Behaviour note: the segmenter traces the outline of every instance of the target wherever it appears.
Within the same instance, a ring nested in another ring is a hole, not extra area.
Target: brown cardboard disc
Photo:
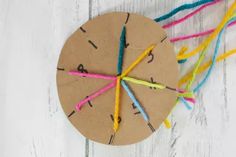
[[[117,59],[119,50],[119,40],[121,31],[124,24],[126,25],[126,40],[127,44],[124,54],[123,69],[127,68],[146,48],[152,44],[157,44],[156,48],[139,64],[130,72],[128,76],[164,84],[174,88],[177,87],[178,75],[178,67],[173,47],[170,42],[161,26],[152,20],[143,16],[135,14],[115,12],[96,17],[83,25],[69,37],[62,49],[57,68],[57,82],[59,98],[64,111],[71,123],[86,137],[94,141],[105,144],[118,145],[125,145],[139,142],[151,135],[162,123],[168,115],[175,103],[177,97],[176,93],[167,89],[162,90],[134,84],[128,82],[129,86],[150,117],[150,121],[149,125],[134,106],[124,89],[121,88],[120,107],[120,120],[118,133],[114,134],[113,127],[113,117],[115,102],[115,87],[83,106],[80,111],[76,111],[75,105],[87,96],[98,90],[112,81],[106,80],[68,75],[68,71],[75,70],[81,70],[85,72],[112,75],[116,76]]]

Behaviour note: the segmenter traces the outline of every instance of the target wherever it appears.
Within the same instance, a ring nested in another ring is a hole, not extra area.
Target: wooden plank
[[[0,5],[0,64],[1,77],[0,88],[0,122],[2,126],[0,130],[0,156],[36,157],[41,156],[68,156],[73,157],[83,156],[87,157],[120,156],[152,157],[157,156],[169,156],[174,157],[191,156],[195,157],[204,156],[231,156],[236,153],[234,148],[236,111],[234,94],[236,90],[235,82],[236,74],[235,57],[217,65],[207,83],[198,95],[197,103],[192,111],[187,111],[182,104],[177,105],[170,116],[173,126],[169,131],[163,126],[152,136],[140,143],[133,145],[121,147],[114,147],[98,144],[85,139],[68,121],[61,108],[57,94],[55,78],[57,61],[61,48],[66,40],[78,27],[89,19],[106,12],[117,11],[135,12],[151,18],[157,17],[186,2],[192,2],[196,0],[163,1],[147,0],[134,1],[130,0],[123,1],[111,0],[91,0],[87,1],[81,0],[61,1],[45,0],[30,2],[25,0],[17,1],[1,0]],[[217,25],[223,16],[226,8],[234,1],[230,0],[209,8],[180,25],[167,30],[170,37],[202,31]],[[221,44],[220,53],[235,47],[235,34],[234,27],[228,29],[225,38]],[[204,38],[200,38],[183,42],[175,43],[176,53],[182,45],[189,45],[191,49],[197,46]],[[181,66],[181,74],[185,73],[193,64],[197,60],[197,55]],[[214,44],[209,50],[208,59],[213,53]],[[175,17],[181,17],[190,11],[184,11]]]
[[[72,157],[85,156],[85,138],[78,133],[68,121],[62,110],[58,99],[56,85],[56,70],[57,60],[60,53],[60,50],[68,36],[84,22],[88,20],[88,12],[89,6],[87,1],[79,0],[68,1],[64,0],[58,1],[49,0],[33,1],[24,0],[20,1],[10,1],[4,0],[0,1],[1,19],[0,23],[1,41],[0,51],[1,65],[1,75],[5,75],[1,79],[1,97],[0,101],[1,107],[0,112],[3,113],[1,119],[1,145],[0,156],[6,157],[9,156],[29,157],[50,156],[68,156]]]
[[[221,141],[225,141],[224,137],[224,133],[227,132],[226,124],[227,120],[226,120],[229,115],[227,112],[227,92],[226,92],[229,87],[225,85],[225,78],[224,78],[227,73],[223,68],[227,65],[222,63],[216,66],[211,77],[198,96],[200,98],[196,106],[191,114],[190,120],[188,124],[183,133],[184,137],[178,143],[180,156],[221,156],[227,152],[235,152],[227,146],[230,144],[226,145]],[[202,13],[203,22],[202,25],[203,28],[210,28],[216,26],[219,22],[223,15],[226,10],[225,7],[226,3],[223,3],[207,10]],[[225,47],[224,38],[221,46],[220,53],[224,52]],[[214,46],[211,46],[209,53],[208,57],[213,54],[213,50]],[[221,147],[223,144],[226,149],[222,151]],[[231,31],[231,34],[227,34],[229,37],[234,34]],[[213,17],[215,17],[213,23],[212,21]],[[233,134],[231,132],[228,136]],[[203,16],[209,14],[209,16]]]
[[[172,127],[169,134],[169,138],[167,142],[168,146],[167,147],[167,153],[163,156],[169,156],[174,157],[185,156],[185,154],[190,150],[186,149],[183,149],[182,145],[189,139],[187,138],[186,137],[186,129],[190,128],[189,125],[191,124],[189,121],[192,111],[187,110],[185,106],[180,102],[179,102],[173,110],[172,115],[171,113],[170,118],[172,123]],[[183,23],[173,27],[172,29],[168,29],[167,32],[171,31],[172,32],[171,36],[174,37],[190,34],[201,31],[202,29],[201,25],[202,21],[201,15],[199,14],[198,14]],[[175,51],[176,49],[176,55],[182,46],[187,46],[189,47],[189,51],[195,48],[201,41],[201,39],[196,39],[192,40],[188,40],[174,43]],[[191,57],[186,63],[182,64],[179,65],[180,73],[181,76],[191,69],[196,61],[198,57],[198,54],[197,56]],[[190,3],[195,2],[192,0],[181,0],[183,1],[178,1],[178,2],[173,8],[185,3]],[[180,18],[184,16],[191,11],[189,11],[188,9],[188,11],[184,11],[179,13],[175,18],[176,19]],[[197,23],[194,21],[198,21]]]
[[[218,64],[211,76],[207,82],[196,96],[197,98],[197,102],[194,106],[194,108],[189,117],[187,117],[187,122],[183,129],[181,137],[177,146],[178,152],[177,156],[188,156],[190,155],[195,157],[200,156],[222,156],[219,150],[215,149],[218,145],[221,125],[221,120],[219,116],[220,112],[219,106],[224,103],[224,95],[222,94],[224,86],[223,77],[224,73],[223,68],[223,64]],[[205,10],[198,16],[198,20],[195,18],[195,22],[199,27],[198,31],[202,31],[216,26],[221,20],[224,14],[225,10],[225,3],[221,2],[220,4],[210,7]],[[215,41],[208,50],[205,61],[209,59],[213,55],[215,46]],[[224,40],[222,40],[220,52],[222,52],[224,47]],[[202,77],[197,77],[198,82],[204,78],[205,74],[200,76]],[[205,38],[201,38],[197,44],[198,44]],[[193,87],[197,86],[195,83]],[[214,18],[214,21],[210,20]]]
[[[231,156],[236,153],[236,151],[233,146],[234,140],[236,137],[235,133],[236,131],[235,123],[236,119],[236,104],[235,106],[236,99],[235,94],[236,88],[235,84],[236,74],[236,57],[235,55],[230,58],[224,61],[224,82],[225,86],[222,90],[225,97],[224,101],[225,103],[220,106],[221,128],[221,133],[220,137],[221,141],[220,143],[222,147],[221,148],[221,154],[223,154],[226,156]],[[236,40],[235,31],[235,27],[234,27],[227,29],[227,30],[225,38],[225,48],[226,52],[228,50],[235,49],[235,46],[234,41]],[[228,4],[227,6],[228,8],[233,1],[228,1]]]

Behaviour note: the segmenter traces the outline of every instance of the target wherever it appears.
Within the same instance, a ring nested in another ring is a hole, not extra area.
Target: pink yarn
[[[114,76],[106,75],[98,74],[88,73],[84,73],[77,71],[70,71],[69,74],[72,75],[84,77],[96,78],[108,80],[116,80],[116,77]]]
[[[189,39],[193,38],[197,38],[198,37],[207,35],[212,33],[213,31],[214,33],[215,28],[202,32],[198,33],[184,36],[177,37],[170,39],[171,42],[175,42]],[[227,26],[230,27],[236,24],[236,21],[235,21],[231,23]]]
[[[194,105],[195,103],[196,102],[194,98],[189,98],[183,97],[186,101],[192,102]],[[180,89],[177,88],[176,91],[180,93],[184,93],[185,91],[186,90]]]
[[[109,84],[97,91],[81,101],[76,105],[76,110],[79,111],[81,107],[89,101],[90,101],[95,98],[99,96],[115,86],[116,84],[116,80],[113,81],[113,82]]]
[[[184,98],[185,100],[193,103],[194,105],[195,103],[195,99],[191,98]]]
[[[179,19],[164,25],[163,28],[165,29],[176,25],[183,22],[189,18],[193,16],[202,10],[207,7],[215,4],[221,1],[222,0],[217,0],[215,1],[214,1],[210,3],[208,3],[204,5],[192,12],[188,14],[182,18]]]
[[[176,91],[180,93],[184,93],[185,91],[185,90],[177,88],[176,87]]]

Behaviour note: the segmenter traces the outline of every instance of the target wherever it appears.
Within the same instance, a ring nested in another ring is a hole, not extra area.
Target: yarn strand
[[[201,10],[205,9],[205,8],[210,6],[216,4],[222,0],[215,0],[215,1],[208,3],[202,6],[190,13],[185,16],[184,17],[177,20],[171,22],[164,25],[163,26],[164,29],[166,29],[181,23],[190,18],[201,11]]]
[[[198,53],[210,44],[210,43],[219,33],[224,26],[226,22],[227,22],[234,12],[236,8],[236,1],[234,1],[234,2],[229,9],[225,16],[221,22],[212,34],[206,39],[196,48],[192,51],[188,53],[180,55],[181,56],[177,56],[177,60],[181,60],[186,59],[197,54]]]
[[[176,37],[170,39],[170,40],[172,43],[180,41],[182,41],[190,39],[199,37],[208,35],[215,31],[216,28],[211,28],[213,29],[209,29],[209,30],[198,33],[187,35]],[[236,23],[236,21],[233,22],[228,25],[228,28],[234,26]]]
[[[84,104],[103,94],[104,93],[115,86],[116,84],[116,80],[111,83],[102,88],[89,96],[81,101],[76,105],[76,110],[79,111]]]
[[[123,26],[120,37],[119,53],[118,56],[117,71],[117,75],[119,75],[123,72],[122,71],[123,57],[125,48],[126,40],[126,28],[127,27]]]
[[[218,57],[217,56],[216,62],[218,62],[222,61],[231,56],[235,54],[236,54],[236,49],[231,49],[233,50],[230,50],[226,52]],[[193,71],[190,71],[179,80],[178,87],[180,87],[191,79],[191,74],[192,76]],[[197,72],[195,73],[199,74],[203,72],[210,66],[211,66],[212,62],[212,60],[210,60],[198,68]]]
[[[116,77],[114,76],[100,74],[90,73],[84,73],[77,71],[69,71],[68,73],[69,75],[78,76],[84,77],[95,78],[107,80],[116,80]]]
[[[197,74],[196,73],[202,62],[208,49],[208,47],[205,49],[204,49],[202,53],[201,53],[199,58],[195,65],[193,73],[192,72],[192,77],[189,81],[186,87],[186,90],[189,90],[195,79]]]
[[[168,13],[162,16],[155,19],[153,19],[157,22],[159,22],[169,18],[173,16],[179,12],[184,10],[191,9],[204,4],[206,3],[213,2],[213,0],[200,0],[192,3],[184,4],[174,9]]]
[[[137,79],[130,77],[123,77],[122,79],[126,81],[130,81],[129,82],[137,84],[146,86],[150,87],[154,87],[160,89],[164,89],[167,87],[163,85],[158,83],[151,83],[147,81]]]
[[[114,117],[114,121],[113,126],[114,132],[117,132],[119,125],[119,118],[120,102],[120,85],[121,79],[120,81],[120,76],[118,76],[116,81],[116,85],[115,98],[115,106]]]
[[[164,122],[164,124],[167,129],[171,128],[171,122],[167,119],[165,119]]]
[[[143,117],[146,122],[150,121],[149,120],[149,118],[147,114],[139,102],[136,98],[131,90],[127,84],[123,79],[121,82],[121,84],[126,91],[128,95],[133,102],[135,106],[139,110]]]
[[[137,64],[138,64],[151,52],[156,46],[157,45],[153,44],[150,46],[145,50],[143,52],[129,67],[121,74],[121,78],[122,78],[128,74],[129,72],[133,70],[133,67],[134,69]]]
[[[212,59],[212,63],[209,68],[205,76],[201,82],[195,87],[193,91],[195,92],[199,91],[199,90],[205,83],[209,77],[211,73],[216,61],[216,57],[218,53],[221,40],[223,32],[224,32],[226,28],[231,22],[236,20],[236,18],[232,18],[224,27],[219,34],[217,39],[215,48],[214,53]]]

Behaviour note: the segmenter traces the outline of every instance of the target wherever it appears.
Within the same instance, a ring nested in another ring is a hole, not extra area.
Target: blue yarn
[[[188,110],[191,110],[192,108],[188,103],[183,97],[179,97],[179,98],[183,103]]]
[[[183,10],[185,10],[189,9],[194,8],[201,5],[209,2],[213,2],[215,0],[200,0],[192,3],[184,4],[178,7],[166,14],[162,16],[155,19],[153,19],[157,22],[159,22],[169,18],[173,16],[179,12]]]
[[[123,87],[126,91],[133,102],[134,104],[138,109],[142,115],[144,119],[144,120],[148,122],[149,120],[149,118],[147,114],[143,109],[141,105],[135,97],[134,95],[124,80],[121,80],[121,83]]]
[[[234,21],[236,21],[236,17],[233,18],[229,21],[227,23],[221,31],[218,36],[214,52],[212,60],[212,63],[207,72],[203,80],[195,87],[193,91],[195,92],[199,91],[200,88],[205,84],[209,77],[216,62],[216,57],[218,53],[221,40],[222,35],[225,30],[230,23]]]
[[[126,42],[125,40],[126,36],[125,38],[126,32],[126,28],[127,27],[123,26],[122,31],[120,36],[120,40],[119,51],[118,58],[117,69],[117,73],[119,76],[122,72],[122,68],[123,60],[124,50]]]

